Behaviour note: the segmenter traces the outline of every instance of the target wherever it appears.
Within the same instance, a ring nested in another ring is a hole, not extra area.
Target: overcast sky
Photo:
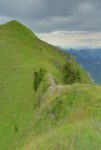
[[[0,0],[0,24],[4,23],[11,20],[15,19],[25,24],[42,39],[52,44],[60,46],[69,48],[70,47],[101,47],[101,0]]]

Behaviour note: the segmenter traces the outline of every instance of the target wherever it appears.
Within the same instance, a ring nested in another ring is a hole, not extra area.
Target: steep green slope
[[[20,145],[22,145],[27,137],[33,132],[34,134],[33,128],[33,124],[34,116],[36,109],[34,104],[36,99],[36,95],[33,89],[33,73],[41,67],[45,69],[53,75],[56,79],[58,83],[64,83],[63,80],[63,74],[62,67],[66,61],[71,60],[73,65],[79,69],[81,77],[81,81],[86,83],[89,82],[89,78],[84,71],[79,68],[79,67],[72,58],[68,55],[64,58],[64,54],[62,54],[54,47],[44,42],[39,39],[28,29],[27,28],[16,21],[12,21],[8,23],[0,26],[0,150],[13,150]]]

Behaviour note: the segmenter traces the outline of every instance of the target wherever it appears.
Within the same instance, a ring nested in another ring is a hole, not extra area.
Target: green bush
[[[43,79],[44,76],[46,72],[44,69],[40,68],[40,70],[39,71],[35,71],[34,74],[34,81],[33,85],[34,83],[33,87],[36,92],[38,88]]]
[[[18,131],[18,128],[16,124],[15,125],[14,129],[15,133]]]
[[[71,84],[75,82],[80,82],[81,78],[81,74],[79,68],[75,65],[77,64],[73,64],[72,62],[66,62],[63,68],[64,78],[64,82],[67,84]]]

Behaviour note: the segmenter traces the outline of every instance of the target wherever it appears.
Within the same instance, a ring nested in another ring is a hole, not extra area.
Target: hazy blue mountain
[[[101,48],[97,49],[85,49],[75,50],[73,49],[67,50],[70,54],[74,56],[76,60],[80,65],[84,67],[90,75],[95,83],[100,84],[101,84]]]

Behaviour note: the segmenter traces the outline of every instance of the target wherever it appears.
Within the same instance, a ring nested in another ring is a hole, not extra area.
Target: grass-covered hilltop
[[[56,47],[48,44],[42,41],[31,31],[20,23],[16,21],[12,21],[0,26],[0,150],[101,150],[101,87],[91,83],[89,75],[81,68],[79,66],[71,56],[62,52]]]

